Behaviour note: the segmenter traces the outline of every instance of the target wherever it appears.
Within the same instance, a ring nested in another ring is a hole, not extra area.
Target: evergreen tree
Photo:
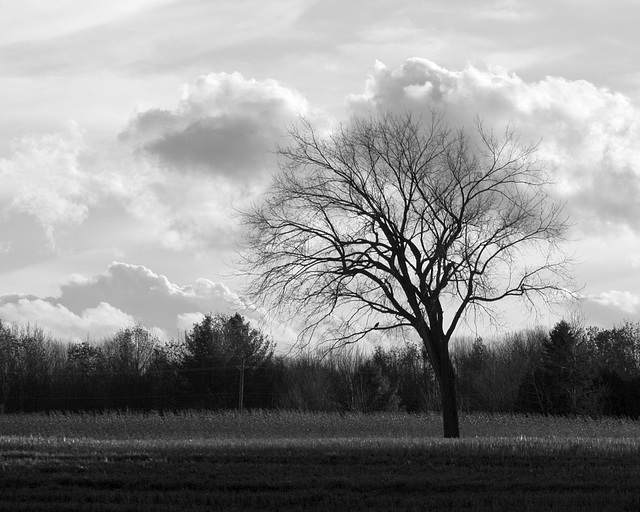
[[[218,408],[232,407],[236,404],[242,407],[244,395],[245,372],[252,374],[254,369],[269,360],[273,353],[273,346],[269,338],[249,324],[241,315],[226,316],[219,314],[215,316],[209,313],[185,335],[185,345],[181,368],[186,378],[190,382],[192,394],[195,398],[194,405]],[[255,395],[266,391],[254,391]]]
[[[583,331],[572,326],[564,319],[556,324],[542,344],[541,365],[530,374],[521,385],[519,395],[519,409],[528,412],[542,412],[546,414],[564,414],[593,413],[597,405],[595,381],[596,374],[586,337]]]

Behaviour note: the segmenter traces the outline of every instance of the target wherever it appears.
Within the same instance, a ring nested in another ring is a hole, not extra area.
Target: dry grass
[[[640,505],[640,423],[629,420],[476,415],[462,416],[463,440],[441,440],[440,416],[395,414],[357,415],[255,412],[241,415],[235,413],[205,414],[193,412],[179,415],[133,414],[78,415],[1,415],[0,420],[0,510],[343,510],[358,508],[374,510],[587,510],[638,509]]]

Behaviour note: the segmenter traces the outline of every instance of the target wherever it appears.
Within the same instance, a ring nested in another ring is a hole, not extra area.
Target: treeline
[[[391,349],[378,348],[369,355],[352,347],[323,356],[313,352],[293,357],[275,356],[273,342],[238,314],[232,316],[207,315],[178,341],[164,343],[141,326],[128,327],[101,342],[64,343],[45,335],[41,328],[0,325],[0,410],[7,412],[132,410],[228,409],[245,408],[372,412],[401,410],[415,412],[439,409],[439,397],[436,380],[419,346],[409,344]],[[549,332],[539,329],[516,332],[488,344],[479,338],[472,342],[459,341],[451,349],[457,376],[460,408],[464,411],[640,416],[640,323],[629,323],[610,329],[578,328],[562,320]]]

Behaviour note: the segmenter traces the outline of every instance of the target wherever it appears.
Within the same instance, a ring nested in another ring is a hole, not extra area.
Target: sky
[[[67,340],[101,339],[137,321],[164,339],[176,338],[208,312],[239,313],[260,324],[282,345],[293,341],[297,327],[268,320],[243,297],[242,282],[234,273],[241,230],[237,212],[262,196],[279,165],[272,151],[286,140],[286,129],[302,115],[318,126],[333,126],[361,113],[386,110],[427,112],[430,107],[446,111],[449,122],[458,127],[470,126],[477,115],[493,127],[516,126],[524,140],[541,141],[539,155],[547,161],[556,182],[552,193],[565,203],[573,224],[566,250],[576,258],[574,277],[583,297],[579,311],[554,309],[536,314],[503,310],[500,330],[516,330],[578,314],[587,325],[610,327],[623,321],[640,321],[640,37],[635,24],[640,17],[640,0],[479,1],[335,0],[112,0],[108,2],[20,0],[0,0],[0,318],[4,323],[37,324],[53,336]]]

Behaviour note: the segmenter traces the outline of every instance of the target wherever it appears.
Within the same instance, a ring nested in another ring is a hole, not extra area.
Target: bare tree
[[[129,373],[132,375],[140,376],[145,373],[152,359],[154,348],[160,344],[159,339],[138,323],[137,325],[121,329],[112,337],[105,340],[102,347],[103,354],[105,355],[113,371],[120,373]]]
[[[537,295],[547,299],[565,283],[567,260],[557,248],[568,226],[560,204],[552,200],[547,191],[547,174],[536,158],[538,145],[523,145],[510,127],[499,138],[478,121],[472,133],[447,128],[443,115],[433,112],[427,121],[408,114],[358,118],[323,137],[304,119],[290,131],[293,143],[278,150],[282,169],[263,200],[242,215],[246,229],[244,265],[252,280],[248,291],[259,303],[269,306],[278,316],[304,324],[303,337],[321,333],[336,343],[354,342],[371,332],[403,328],[415,329],[423,344],[441,389],[445,438],[460,436],[454,371],[449,354],[449,340],[468,311],[492,313],[491,305],[512,295],[532,302]]]

